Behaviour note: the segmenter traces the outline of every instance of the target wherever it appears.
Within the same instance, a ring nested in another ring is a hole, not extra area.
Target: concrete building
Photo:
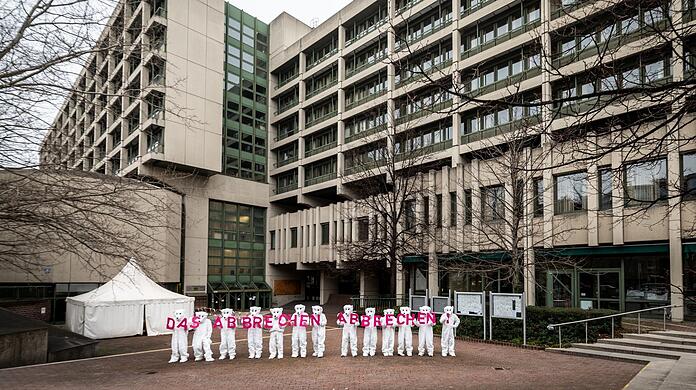
[[[452,250],[484,256],[489,248],[476,244],[472,227],[485,223],[449,199],[468,199],[474,210],[480,210],[483,196],[505,196],[503,191],[490,191],[508,185],[495,180],[495,161],[472,158],[473,152],[506,140],[501,135],[517,121],[534,121],[559,133],[573,124],[568,113],[582,107],[505,108],[501,113],[482,112],[475,103],[462,104],[459,97],[448,95],[430,83],[420,83],[408,67],[420,66],[440,83],[455,83],[453,88],[484,99],[497,99],[514,94],[527,102],[580,95],[602,87],[587,69],[588,42],[623,37],[611,58],[624,74],[639,78],[682,79],[688,66],[677,53],[685,53],[689,36],[675,36],[672,42],[653,43],[649,33],[634,34],[664,19],[665,9],[680,16],[681,3],[641,3],[617,13],[618,2],[594,3],[537,1],[400,0],[354,1],[311,31],[284,14],[270,24],[271,36],[295,30],[303,36],[291,45],[271,43],[270,187],[268,274],[274,286],[296,283],[296,289],[275,291],[277,301],[314,297],[325,303],[330,294],[374,295],[387,294],[382,276],[345,267],[332,245],[361,238],[359,220],[372,217],[354,212],[355,172],[368,163],[380,163],[374,153],[389,135],[416,128],[418,145],[428,145],[437,168],[424,173],[424,184],[435,195],[428,200],[416,199],[417,209],[437,224],[438,238],[449,245],[433,246],[405,261],[397,281],[397,295],[413,291],[446,294],[449,290],[480,291],[489,275],[449,275],[438,267],[438,259]],[[682,290],[693,296],[696,280],[682,269],[694,266],[694,204],[666,194],[679,194],[682,181],[692,188],[696,144],[690,142],[670,148],[649,167],[630,163],[631,157],[619,150],[596,162],[546,170],[539,176],[540,208],[524,210],[549,238],[524,248],[531,270],[524,275],[529,304],[593,307],[627,310],[672,303],[684,305]],[[534,256],[559,247],[567,257],[587,259],[586,267],[555,270],[533,269]],[[650,192],[649,201],[657,201],[642,217],[624,218],[632,212],[623,191]],[[646,108],[637,104],[609,109],[604,118]],[[622,168],[625,180],[611,179],[604,167]],[[691,123],[680,130],[684,139],[692,139],[695,127]],[[567,207],[572,192],[579,195],[579,207]],[[549,154],[548,166],[555,166],[563,154]],[[538,153],[546,147],[543,138],[528,153]],[[572,226],[572,234],[554,237],[554,232]],[[674,320],[683,319],[685,308],[674,309]],[[498,282],[493,291],[509,291],[511,287]],[[690,23],[689,9],[678,22]],[[366,158],[356,159],[356,150],[363,150]],[[463,77],[449,81],[455,69]],[[455,113],[439,113],[450,107],[458,107]],[[552,66],[562,70],[560,77],[550,70]],[[696,309],[692,305],[685,311],[694,316]],[[525,191],[530,198],[536,189],[530,187]]]
[[[172,185],[182,194],[182,222],[180,251],[169,256],[168,263],[173,264],[176,273],[158,281],[171,283],[170,287],[197,298],[197,306],[228,306],[243,310],[253,304],[271,306],[271,291],[265,280],[265,229],[268,204],[267,166],[268,74],[269,32],[266,24],[222,0],[141,0],[127,0],[118,4],[99,41],[116,46],[107,52],[99,52],[92,56],[76,81],[76,89],[88,91],[87,95],[74,95],[66,100],[42,146],[41,161],[46,168],[58,167],[124,176],[150,176]],[[83,275],[60,275],[74,286],[103,282]]]
[[[295,300],[327,301],[331,294],[370,295],[388,294],[383,273],[372,273],[345,267],[333,244],[365,238],[360,221],[371,216],[355,213],[356,175],[366,163],[378,163],[379,145],[391,134],[416,134],[403,145],[427,145],[429,170],[422,173],[423,185],[436,196],[414,200],[420,214],[428,214],[443,245],[432,245],[404,260],[395,293],[417,292],[480,291],[490,275],[450,275],[438,266],[438,259],[452,251],[484,256],[491,248],[475,243],[473,229],[485,222],[457,202],[483,212],[482,198],[503,196],[495,177],[496,161],[473,158],[474,152],[506,140],[501,135],[518,121],[534,122],[559,132],[572,125],[569,114],[583,107],[508,108],[492,114],[417,79],[412,66],[422,67],[441,84],[490,100],[515,94],[524,103],[580,95],[603,86],[587,69],[587,36],[597,40],[623,37],[611,60],[620,65],[614,84],[627,77],[682,80],[691,68],[677,53],[688,53],[688,37],[674,37],[673,43],[654,45],[643,29],[664,16],[654,3],[623,7],[620,19],[605,17],[621,4],[513,0],[356,0],[313,29],[285,12],[267,25],[221,0],[145,0],[120,3],[102,38],[124,43],[124,49],[93,57],[75,85],[95,94],[93,100],[68,99],[42,149],[43,164],[120,175],[149,175],[170,183],[183,193],[184,225],[181,254],[180,290],[212,307],[282,304]],[[591,164],[545,170],[525,195],[540,201],[523,211],[550,238],[524,248],[531,271],[524,275],[529,304],[614,308],[620,310],[683,302],[682,293],[696,295],[696,279],[682,269],[696,268],[693,201],[680,202],[677,183],[692,191],[696,172],[696,146],[693,142],[671,148],[649,165],[630,164],[630,157],[618,150]],[[588,259],[589,267],[554,270],[533,269],[535,255],[559,247],[567,257]],[[631,209],[623,194],[640,192],[656,204],[639,218],[625,218]],[[674,14],[679,27],[691,23],[691,10],[676,1],[662,4]],[[645,109],[638,104],[607,110],[603,119]],[[625,169],[621,176],[635,178],[624,186],[604,168]],[[696,313],[696,307],[674,309],[676,320]],[[692,122],[680,129],[686,140],[696,132]],[[542,153],[546,140],[540,139],[527,153]],[[574,234],[553,237],[568,225]],[[549,167],[564,156],[550,153]],[[509,292],[510,286],[500,283],[492,290]],[[551,66],[564,71],[554,76]]]

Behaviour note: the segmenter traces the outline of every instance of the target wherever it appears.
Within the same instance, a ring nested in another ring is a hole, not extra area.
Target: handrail
[[[682,305],[666,305],[657,307],[637,310],[609,315],[567,322],[562,323],[550,324],[547,327],[548,330],[554,330],[554,328],[558,328],[559,336],[559,348],[562,347],[562,343],[561,326],[585,323],[585,343],[588,343],[588,322],[611,318],[612,320],[612,326],[611,337],[614,338],[614,318],[632,314],[638,314],[638,332],[640,335],[640,313],[657,310],[663,310],[663,330],[666,330],[666,313],[667,309],[682,307]]]

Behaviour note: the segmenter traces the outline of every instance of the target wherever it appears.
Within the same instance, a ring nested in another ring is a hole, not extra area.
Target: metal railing
[[[290,76],[286,79],[282,81],[279,81],[277,86],[275,87],[275,91],[276,90],[288,84],[299,77],[299,73],[295,73],[295,74]]]
[[[367,35],[381,26],[387,22],[388,18],[383,18],[376,23],[372,25],[358,33],[353,37],[347,40],[346,39],[345,47],[347,47],[358,40]]]
[[[381,314],[384,309],[393,309],[402,306],[408,306],[408,296],[404,294],[400,295],[392,296],[376,296],[362,295],[350,298],[353,306],[355,310],[367,308],[368,307],[375,308],[377,313]]]
[[[324,151],[329,150],[337,146],[337,141],[335,140],[333,141],[328,143],[324,145],[316,147],[316,148],[306,150],[305,153],[305,157],[309,157]]]
[[[641,334],[641,324],[640,317],[641,313],[658,310],[663,310],[663,330],[666,330],[667,309],[670,309],[683,306],[681,305],[666,305],[657,307],[637,310],[626,312],[580,320],[554,324],[549,324],[547,327],[548,330],[558,329],[559,347],[562,347],[562,334],[561,330],[562,326],[585,323],[585,343],[588,343],[588,323],[594,321],[606,319],[611,319],[611,337],[614,338],[615,330],[615,322],[614,318],[633,314],[637,314],[638,324],[638,333]]]
[[[346,69],[345,80],[376,64],[381,62],[385,58],[387,57],[387,52],[383,50],[383,53],[375,57],[372,61],[366,62],[354,68],[350,69]]]

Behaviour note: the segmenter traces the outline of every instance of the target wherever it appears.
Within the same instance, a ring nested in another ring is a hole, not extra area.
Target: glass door
[[[563,271],[549,271],[547,274],[547,290],[546,305],[550,307],[574,307],[574,298],[576,294],[574,290],[574,270],[565,270]]]
[[[578,270],[578,307],[585,309],[610,309],[619,311],[623,310],[623,281],[621,277],[620,269],[593,269],[589,270]]]

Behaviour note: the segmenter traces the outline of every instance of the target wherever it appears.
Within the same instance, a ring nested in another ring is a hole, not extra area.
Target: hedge
[[[558,329],[551,330],[547,329],[548,324],[568,322],[614,314],[618,312],[611,310],[584,310],[577,308],[563,308],[527,306],[527,341],[528,345],[549,346],[558,346]],[[523,338],[522,321],[493,318],[493,340],[503,341],[522,344]],[[461,322],[457,330],[457,336],[481,339],[483,335],[482,318],[478,317],[460,316]],[[588,341],[593,342],[600,338],[611,336],[611,319],[588,322]],[[585,342],[585,324],[580,324],[562,326],[562,338],[564,346],[574,342]],[[615,330],[621,327],[621,317],[615,317]],[[440,324],[436,324],[434,331],[440,333]]]

